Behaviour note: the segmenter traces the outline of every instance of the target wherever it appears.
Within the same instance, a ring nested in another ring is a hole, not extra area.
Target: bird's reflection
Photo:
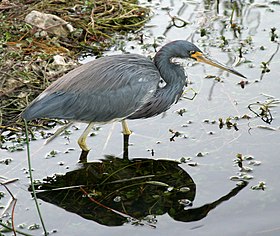
[[[139,224],[147,224],[154,227],[157,220],[158,215],[167,214],[175,220],[185,222],[196,221],[202,219],[213,209],[218,205],[234,196],[248,184],[244,182],[233,189],[229,193],[215,201],[197,208],[191,207],[196,195],[196,185],[191,177],[185,170],[181,168],[179,162],[169,160],[137,159],[122,159],[112,156],[106,156],[106,158],[99,162],[85,163],[80,163],[80,168],[62,175],[56,175],[44,179],[41,183],[36,186],[37,192],[37,197],[45,201],[56,205],[70,212],[76,213],[84,218],[109,226],[120,226],[126,223]]]

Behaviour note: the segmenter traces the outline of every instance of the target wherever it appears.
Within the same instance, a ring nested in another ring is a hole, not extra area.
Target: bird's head
[[[205,63],[218,68],[234,74],[241,77],[246,78],[246,77],[237,71],[230,67],[219,62],[214,59],[207,56],[195,45],[185,40],[178,40],[170,43],[168,44],[172,47],[169,48],[173,48],[173,52],[175,52],[176,56],[174,57],[186,58],[190,58],[195,60],[199,62]]]
[[[221,63],[212,58],[208,57],[205,55],[200,51],[191,51],[189,52],[190,58],[191,58],[199,62],[205,63],[218,68],[226,71],[241,77],[246,78],[246,77],[237,71],[232,68]]]

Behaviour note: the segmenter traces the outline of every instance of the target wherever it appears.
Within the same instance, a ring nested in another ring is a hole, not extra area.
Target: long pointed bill
[[[199,62],[202,62],[210,65],[221,69],[229,72],[241,77],[246,78],[246,77],[232,68],[225,65],[213,59],[211,59],[205,56],[203,53],[199,52],[196,52],[192,54],[191,57]]]

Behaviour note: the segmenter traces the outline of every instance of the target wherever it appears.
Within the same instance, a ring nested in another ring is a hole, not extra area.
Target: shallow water
[[[190,62],[186,64],[190,82],[185,96],[192,97],[191,88],[198,93],[194,100],[182,99],[163,115],[144,120],[127,121],[133,133],[130,138],[129,158],[181,160],[182,156],[188,161],[179,165],[194,181],[196,188],[192,206],[188,206],[185,210],[196,209],[209,204],[209,211],[198,220],[187,222],[175,220],[166,213],[153,216],[152,224],[157,228],[149,226],[149,219],[143,219],[144,225],[138,226],[127,223],[121,226],[109,227],[67,211],[53,204],[40,200],[43,217],[48,231],[56,230],[58,235],[187,235],[279,235],[280,231],[279,213],[280,209],[279,171],[280,165],[279,154],[280,128],[279,104],[275,103],[270,109],[273,119],[271,124],[266,123],[248,109],[249,104],[262,103],[279,99],[280,89],[278,65],[280,61],[280,52],[276,53],[269,65],[270,72],[265,74],[261,80],[261,63],[268,61],[277,49],[277,44],[271,41],[271,28],[276,27],[279,36],[279,1],[245,1],[239,10],[239,16],[234,15],[234,21],[242,28],[236,38],[228,23],[233,9],[230,2],[220,3],[218,15],[216,5],[207,5],[208,1],[153,1],[154,15],[143,31],[144,44],[152,44],[156,41],[161,44],[177,39],[188,39],[216,59],[229,65],[235,64],[241,41],[244,60],[235,68],[247,77],[249,82],[243,90],[238,84],[241,79],[208,66]],[[45,140],[39,139],[31,143],[33,172],[35,179],[40,180],[57,172],[62,174],[82,167],[77,162],[80,152],[76,142],[85,125],[77,124],[78,129],[70,127],[71,135],[61,135],[48,145],[43,145]],[[1,175],[9,179],[19,177],[18,181],[7,186],[18,199],[15,210],[15,225],[26,224],[23,230],[33,235],[41,235],[42,230],[27,230],[28,226],[39,221],[31,195],[28,191],[29,181],[26,171],[27,165],[25,152],[8,152],[0,149],[1,159],[10,158],[14,160],[8,165],[0,164]],[[104,125],[96,132],[96,136],[88,138],[88,145],[92,147],[88,161],[97,161],[107,155],[122,157],[122,143],[121,124],[115,123]],[[145,47],[140,44],[138,35],[135,41],[126,42],[125,51],[153,56],[153,46]],[[244,179],[248,180],[248,185],[233,196],[223,201],[212,209],[213,203],[230,193],[240,181],[231,180],[232,176],[239,177],[241,173],[245,173]],[[240,117],[247,115],[252,119],[230,120],[237,123],[238,132],[233,128],[219,128],[219,118]],[[238,153],[244,156],[252,156],[258,165],[254,165],[248,160],[243,160],[243,166],[252,168],[249,173],[241,172],[235,161]],[[171,27],[167,30],[170,23],[170,18],[166,9],[170,9],[170,15],[178,17],[189,23],[184,28]],[[252,187],[263,181],[266,185],[265,190],[253,190]],[[222,49],[216,45],[222,44],[221,34],[227,39],[228,45]],[[205,75],[219,75],[223,82],[217,82]],[[173,142],[169,141],[173,134],[170,129],[181,133]],[[5,206],[10,198],[7,193],[0,203]],[[45,157],[54,149],[59,153],[53,157]],[[206,29],[206,36],[201,37],[201,28]],[[187,110],[181,117],[177,112],[181,109]],[[109,54],[122,52],[115,47]],[[259,106],[255,105],[254,110],[259,113]],[[0,190],[6,192],[5,188]]]

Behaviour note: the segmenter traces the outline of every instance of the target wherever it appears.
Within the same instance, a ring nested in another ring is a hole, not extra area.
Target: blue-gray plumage
[[[51,85],[44,91],[23,111],[22,116],[25,120],[30,120],[38,118],[55,118],[86,122],[89,123],[104,123],[117,120],[123,121],[124,128],[124,132],[130,132],[125,123],[124,119],[134,119],[151,117],[159,114],[167,110],[172,104],[178,100],[182,93],[186,78],[183,68],[179,65],[172,62],[172,58],[181,58],[185,59],[190,58],[209,64],[243,77],[240,73],[232,69],[204,56],[202,52],[193,44],[184,40],[178,40],[167,44],[158,51],[155,56],[154,61],[140,55],[134,54],[116,55],[103,57],[85,64],[71,71],[60,78]],[[85,142],[89,129],[79,138],[79,144],[84,151],[88,151]],[[159,86],[161,78],[166,82],[165,86]]]
[[[32,102],[21,116],[27,120],[46,117],[49,118],[56,118],[88,122],[108,122],[112,120],[125,118],[133,113],[137,110],[151,98],[157,89],[157,85],[160,79],[160,75],[155,66],[151,61],[144,57],[137,55],[130,54],[128,55],[119,55],[104,57],[93,61],[83,65],[63,76],[46,89],[41,95]]]

